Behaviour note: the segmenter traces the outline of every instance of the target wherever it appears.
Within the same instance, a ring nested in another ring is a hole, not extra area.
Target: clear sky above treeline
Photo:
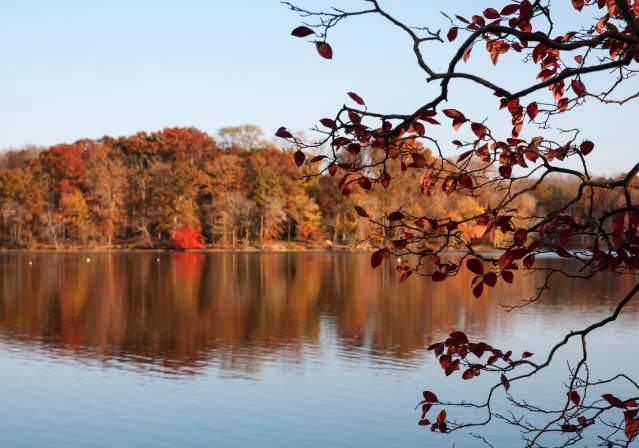
[[[434,96],[437,86],[426,83],[414,61],[409,40],[398,29],[377,17],[364,17],[345,22],[329,36],[335,53],[333,61],[321,59],[310,44],[289,34],[302,21],[277,0],[110,0],[106,2],[78,0],[3,0],[0,10],[3,21],[0,30],[0,148],[37,144],[46,145],[108,135],[120,135],[172,126],[194,126],[211,133],[224,126],[253,122],[270,135],[282,124],[293,130],[305,130],[349,100],[346,91],[357,91],[373,111],[407,113]],[[597,146],[590,156],[594,172],[610,174],[625,170],[630,156],[635,152],[637,103],[620,106],[599,106],[592,101],[587,106],[556,121],[556,127],[583,129],[583,137],[593,140]],[[381,4],[411,25],[440,26],[445,31],[451,26],[439,11],[469,16],[491,5],[500,9],[507,1],[462,0],[458,1],[381,0]],[[476,49],[465,69],[485,75],[511,89],[535,78],[534,67],[520,64],[518,54],[507,54],[495,69],[484,50]],[[462,109],[467,116],[499,126],[509,117],[497,114],[494,96],[463,81],[454,84],[449,106]],[[570,0],[552,0],[559,25],[593,17],[597,10],[586,8],[581,16],[570,7]],[[302,0],[297,3],[309,8],[325,8],[337,3],[343,9],[367,8],[367,3],[360,0]],[[442,70],[455,46],[447,43],[424,47],[426,52]],[[434,131],[445,143],[457,137],[445,119],[445,126]],[[598,92],[604,87],[597,75],[583,78],[587,86]],[[535,136],[539,131],[530,126],[522,137]],[[549,94],[543,91],[537,99],[549,100]]]

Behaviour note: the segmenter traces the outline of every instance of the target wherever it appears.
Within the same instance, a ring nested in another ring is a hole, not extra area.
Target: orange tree
[[[537,295],[521,303],[521,307],[535,303],[547,289],[551,278],[563,276],[588,280],[605,271],[632,276],[639,268],[639,213],[635,182],[639,163],[630,163],[623,177],[601,180],[590,174],[587,161],[595,146],[579,129],[551,131],[554,117],[571,113],[587,102],[624,104],[639,95],[629,91],[639,58],[639,0],[513,0],[478,11],[465,11],[445,16],[450,23],[443,31],[429,26],[411,27],[387,11],[379,0],[362,0],[362,9],[312,11],[290,3],[284,3],[305,22],[291,32],[294,37],[308,38],[322,58],[332,59],[334,50],[327,39],[330,31],[356,17],[376,15],[409,37],[417,64],[430,83],[437,83],[436,92],[413,111],[386,113],[369,109],[360,94],[347,92],[352,102],[339,108],[333,117],[319,119],[315,141],[295,136],[284,126],[275,133],[295,146],[296,165],[318,164],[321,172],[339,178],[339,187],[346,196],[355,189],[387,188],[393,181],[390,166],[399,165],[402,171],[417,170],[422,194],[463,194],[478,198],[486,189],[498,194],[490,204],[472,216],[456,219],[445,213],[415,216],[405,209],[391,211],[381,220],[374,219],[364,207],[356,206],[357,214],[397,236],[390,244],[379,244],[370,261],[374,268],[395,254],[405,261],[398,267],[402,280],[412,275],[424,275],[439,283],[467,269],[475,275],[469,287],[477,298],[500,282],[513,283],[516,271],[539,271],[545,280]],[[442,434],[484,425],[497,420],[519,427],[527,447],[545,446],[546,439],[566,447],[580,442],[588,431],[594,433],[603,446],[627,446],[637,437],[639,384],[623,373],[597,382],[589,378],[587,363],[587,343],[594,332],[616,320],[639,290],[637,282],[602,320],[569,332],[541,357],[525,352],[520,356],[482,341],[471,341],[463,331],[455,331],[446,340],[430,345],[446,375],[459,374],[469,381],[481,374],[496,375],[482,402],[445,402],[433,391],[424,391],[420,424]],[[527,380],[551,365],[561,351],[577,339],[581,352],[570,367],[562,406],[547,410],[516,398],[509,390],[512,384]],[[516,204],[519,197],[539,189],[556,173],[576,180],[575,192],[555,208],[520,217]],[[507,126],[467,114],[468,104],[450,104],[448,99],[458,81],[470,82],[494,95],[494,107]],[[473,51],[485,50],[496,66],[505,53],[518,53],[523,73],[508,81],[514,88],[463,67]],[[535,259],[540,253],[557,255],[580,264],[576,272],[536,265]],[[498,256],[480,253],[462,227],[472,226],[474,237],[498,241]],[[506,390],[509,405],[542,418],[530,419],[494,409],[495,396]],[[565,17],[555,17],[552,10],[560,3],[571,4],[580,23],[566,32]],[[433,126],[452,126],[460,135],[451,143],[434,137]],[[451,419],[452,409],[458,407],[475,410],[481,415],[474,422]],[[432,46],[445,44],[452,49],[443,68],[432,57]],[[440,257],[451,246],[461,251],[461,260]],[[435,157],[428,159],[415,149],[420,142],[431,148]],[[613,197],[604,208],[594,206],[597,197]],[[532,65],[534,75],[528,80],[524,75]],[[577,241],[583,249],[568,250]],[[572,213],[578,204],[583,213]]]

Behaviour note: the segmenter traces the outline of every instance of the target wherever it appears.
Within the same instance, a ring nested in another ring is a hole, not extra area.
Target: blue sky
[[[154,130],[169,126],[195,126],[212,134],[222,126],[249,123],[260,125],[269,135],[282,124],[294,130],[305,130],[348,100],[344,92],[354,90],[364,97],[371,109],[387,112],[410,112],[434,94],[436,85],[427,85],[416,66],[405,35],[379,18],[361,18],[346,23],[334,32],[330,40],[336,54],[332,62],[319,58],[311,45],[288,34],[301,20],[275,0],[134,0],[110,0],[106,2],[79,0],[1,0],[0,53],[0,148],[74,141],[79,138],[129,134],[142,130]],[[597,145],[591,157],[595,172],[610,173],[624,170],[634,150],[637,105],[588,107],[558,121],[557,126],[581,128]],[[437,12],[477,12],[501,2],[473,0],[447,1],[381,0],[390,11],[414,25],[430,23],[448,29],[447,21]],[[451,107],[461,107],[472,119],[495,118],[494,97],[460,81],[449,99]],[[515,88],[522,74],[535,72],[522,70],[515,55],[508,55],[496,70],[483,52],[476,51],[467,68]],[[558,17],[571,23],[578,18],[567,0],[555,0]],[[426,50],[440,68],[452,46],[439,44]],[[311,8],[332,4],[327,0],[303,0],[298,3]],[[358,8],[365,3],[359,0],[339,0],[340,8]],[[456,137],[449,127],[436,131],[447,141]]]

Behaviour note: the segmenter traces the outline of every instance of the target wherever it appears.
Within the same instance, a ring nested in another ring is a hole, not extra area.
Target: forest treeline
[[[401,208],[415,215],[426,216],[448,215],[454,219],[474,216],[499,200],[500,191],[484,192],[479,196],[455,193],[424,195],[420,192],[419,170],[390,167],[393,180],[386,189],[377,186],[370,191],[355,187],[349,196],[343,196],[338,186],[339,179],[326,174],[303,180],[290,152],[265,139],[261,130],[253,125],[222,128],[215,137],[194,128],[169,128],[150,133],[141,132],[131,136],[80,140],[75,143],[7,150],[0,154],[0,246],[8,248],[130,247],[189,248],[208,247],[231,248],[263,247],[277,243],[287,243],[292,247],[309,246],[348,245],[371,239],[382,242],[394,238],[392,233],[359,218],[353,207],[357,204],[365,207],[369,214],[382,222],[386,215]],[[543,183],[535,192],[520,195],[517,205],[518,214],[532,215],[534,210],[556,210],[576,191],[577,183],[565,177],[557,177]],[[570,213],[577,218],[586,214],[587,204],[583,201],[571,206]],[[624,198],[596,196],[596,205],[608,207]],[[428,149],[418,148],[429,160],[433,157]],[[472,228],[459,228],[473,239]]]

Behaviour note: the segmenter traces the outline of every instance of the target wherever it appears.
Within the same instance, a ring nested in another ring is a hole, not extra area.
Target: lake
[[[452,330],[463,329],[469,336],[520,353],[526,350],[541,355],[569,329],[579,329],[609,313],[615,300],[631,288],[633,279],[605,276],[589,283],[568,278],[555,282],[543,300],[523,310],[506,313],[501,304],[513,304],[533,294],[541,278],[519,274],[512,286],[498,286],[477,300],[470,293],[471,274],[467,272],[440,284],[413,277],[400,285],[392,262],[372,271],[366,254],[289,253],[285,254],[165,253],[0,253],[0,446],[15,447],[348,447],[483,446],[470,435],[441,436],[417,425],[419,413],[414,409],[425,389],[436,391],[440,399],[482,399],[482,388],[498,381],[486,375],[470,381],[445,377],[427,345],[444,339]],[[589,350],[593,378],[620,371],[631,374],[639,371],[636,352],[639,306],[631,302],[618,322],[597,332]],[[513,384],[512,391],[546,403],[565,399],[566,362],[577,349],[572,344],[549,370],[530,382]],[[496,447],[521,445],[518,431],[494,425],[482,431]],[[571,261],[541,258],[539,265],[567,266]],[[449,408],[454,417],[482,417]]]

